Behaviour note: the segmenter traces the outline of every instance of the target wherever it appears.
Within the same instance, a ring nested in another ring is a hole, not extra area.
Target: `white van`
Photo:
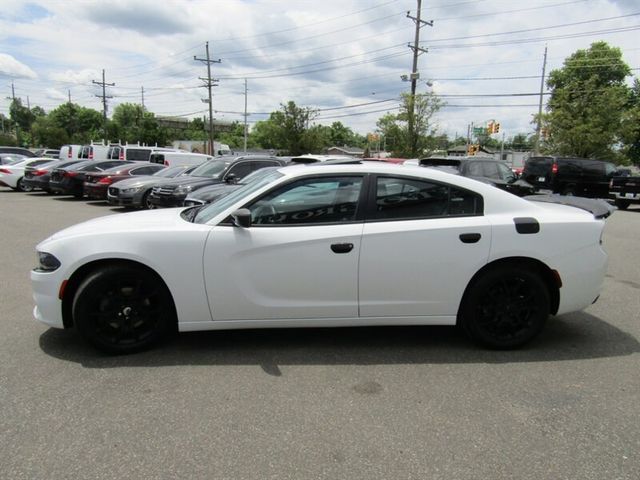
[[[134,161],[148,161],[152,152],[177,152],[180,150],[169,148],[134,145],[126,144],[128,145],[112,145],[109,147],[107,155],[108,159]]]
[[[65,160],[78,159],[80,154],[82,150],[82,145],[63,145],[60,149],[58,158],[61,160]]]
[[[149,160],[150,162],[173,167],[173,166],[194,165],[198,165],[205,162],[205,161],[213,159],[213,156],[196,153],[175,151],[177,152],[164,152],[156,151],[151,154]]]
[[[86,145],[82,146],[81,152],[78,158],[89,160],[105,160],[109,159],[108,154],[109,150],[109,146],[102,143],[93,143],[93,141],[90,145]]]

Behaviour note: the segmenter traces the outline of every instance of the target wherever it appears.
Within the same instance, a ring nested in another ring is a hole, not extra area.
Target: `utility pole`
[[[421,20],[421,8],[422,0],[417,0],[417,16],[413,18],[408,11],[406,16],[414,21],[416,27],[415,29],[414,44],[407,45],[413,50],[413,60],[411,76],[411,95],[409,101],[408,121],[409,139],[409,146],[412,157],[418,155],[417,148],[417,136],[415,130],[415,123],[414,119],[415,109],[415,98],[418,76],[418,57],[420,53],[426,53],[428,49],[419,48],[419,38],[420,28],[424,25],[433,26],[433,21],[427,21]]]
[[[115,86],[115,83],[105,83],[105,71],[103,68],[102,73],[102,82],[99,82],[92,79],[92,83],[102,86],[102,95],[94,95],[97,97],[102,97],[103,107],[103,113],[104,123],[103,127],[104,133],[104,137],[108,139],[107,128],[107,98],[114,98],[111,96],[106,96],[106,86]]]
[[[144,95],[144,88],[145,87],[141,86],[141,101],[142,109],[145,110]]]
[[[248,116],[247,109],[247,80],[245,77],[244,82],[244,115],[243,113],[244,119],[244,144],[243,153],[246,154],[247,150],[247,138],[248,134],[247,117]]]
[[[30,103],[29,96],[25,97],[27,98],[27,107],[29,111],[30,109]]]
[[[11,84],[12,92],[12,101],[15,101],[15,92],[13,80]]]
[[[541,120],[543,101],[544,85],[545,79],[545,75],[547,56],[547,46],[545,46],[540,88],[539,103],[538,110],[538,114],[536,128],[535,145],[534,152],[537,156],[539,153],[540,144],[541,126]]]
[[[71,98],[71,92],[69,88],[68,91],[68,103],[70,104],[72,103]]]
[[[207,67],[207,78],[200,77],[198,78],[204,82],[203,86],[207,88],[208,92],[209,116],[209,154],[214,156],[213,129],[213,120],[212,116],[213,112],[212,103],[212,87],[217,86],[218,79],[211,79],[211,63],[221,63],[221,59],[215,60],[210,60],[209,46],[209,42],[207,41],[205,46],[206,50],[206,58],[199,58],[194,55],[194,60],[206,63]]]

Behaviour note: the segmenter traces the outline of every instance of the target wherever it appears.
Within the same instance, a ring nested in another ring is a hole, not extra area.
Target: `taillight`
[[[110,184],[113,182],[113,178],[109,176],[108,176],[100,179],[97,183],[102,184]]]
[[[119,156],[119,160],[124,160],[124,151],[122,150],[120,150]]]
[[[0,168],[0,173],[10,174],[12,172],[9,170],[4,168]]]
[[[72,158],[72,149],[73,148],[69,147],[68,152],[68,158]]]
[[[89,160],[93,160],[94,156],[92,148],[89,152],[88,158]]]
[[[36,176],[40,176],[45,174],[48,172],[45,170],[36,170],[32,172],[32,175]]]
[[[164,163],[165,166],[168,166],[169,164],[168,160],[165,160]]]
[[[554,163],[552,166],[551,173],[553,174],[557,174],[558,172],[558,165]]]
[[[76,172],[70,171],[66,171],[63,176],[69,178],[77,176],[78,173]]]

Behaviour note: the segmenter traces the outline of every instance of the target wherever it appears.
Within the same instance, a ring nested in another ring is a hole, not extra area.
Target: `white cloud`
[[[0,75],[15,78],[34,79],[38,78],[37,74],[28,66],[17,60],[11,55],[0,53]]]

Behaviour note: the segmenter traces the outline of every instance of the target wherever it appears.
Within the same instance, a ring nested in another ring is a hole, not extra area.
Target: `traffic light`
[[[490,122],[489,122],[486,130],[488,135],[490,135],[494,133],[494,129],[495,125],[493,121],[492,121]]]
[[[479,146],[474,144],[470,144],[468,147],[468,152],[467,152],[469,156],[474,156],[477,152],[479,150]]]
[[[493,126],[493,133],[499,133],[500,129],[500,123],[495,122]]]

